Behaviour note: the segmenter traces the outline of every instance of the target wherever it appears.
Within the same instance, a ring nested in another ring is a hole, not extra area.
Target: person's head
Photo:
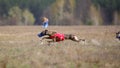
[[[43,22],[48,21],[48,18],[44,16],[40,18],[40,21]]]

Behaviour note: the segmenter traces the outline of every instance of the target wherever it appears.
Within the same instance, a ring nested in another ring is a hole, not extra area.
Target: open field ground
[[[37,36],[38,33],[43,30],[41,27],[42,26],[1,26],[0,29],[0,68],[120,68],[120,41],[117,39],[115,37],[117,31],[120,31],[120,26],[51,26],[47,29],[54,31],[56,31],[62,33],[74,34],[78,36],[79,38],[86,39],[86,41],[84,42],[77,43],[70,40],[68,40],[61,42],[56,43],[52,43],[51,46],[48,46],[46,40],[43,41],[43,44],[41,44],[40,40]]]

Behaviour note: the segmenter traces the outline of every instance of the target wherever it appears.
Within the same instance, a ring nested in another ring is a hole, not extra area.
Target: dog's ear
[[[47,34],[48,30],[46,29],[44,34]]]

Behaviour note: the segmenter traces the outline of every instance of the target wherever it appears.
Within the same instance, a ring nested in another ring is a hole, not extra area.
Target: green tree
[[[103,19],[105,23],[104,24],[106,25],[113,24],[114,16],[114,12],[118,11],[119,13],[120,9],[120,0],[92,0],[93,3],[102,10],[102,13]]]
[[[22,21],[22,11],[18,6],[14,6],[16,7],[12,7],[9,11],[8,13],[9,15],[9,19],[11,19],[11,25],[17,24],[15,25],[21,25],[22,24],[21,19]]]
[[[14,8],[14,11],[13,8],[14,6],[18,6],[20,10],[25,10],[26,9],[30,10],[30,11],[34,16],[36,19],[37,20],[39,20],[39,18],[42,14],[44,9],[45,9],[55,1],[57,0],[0,0],[0,17],[7,16],[11,15],[10,14],[10,12],[16,11],[18,10]],[[21,13],[20,13],[17,15],[21,15]]]
[[[98,6],[108,9],[112,11],[114,10],[118,10],[119,12],[120,8],[120,0],[92,0],[93,3],[97,6]]]
[[[33,14],[27,9],[26,8],[23,12],[23,17],[22,21],[24,24],[25,25],[33,25],[35,20]]]

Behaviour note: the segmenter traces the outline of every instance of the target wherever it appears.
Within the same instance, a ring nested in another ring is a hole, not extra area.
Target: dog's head
[[[46,30],[43,31],[37,35],[40,37],[42,37],[46,35],[50,36],[56,33],[57,33],[57,32]]]
[[[38,34],[38,37],[42,37],[46,35],[47,35],[48,30],[46,30],[42,31],[42,32]]]
[[[120,31],[116,33],[116,38],[120,40]]]

